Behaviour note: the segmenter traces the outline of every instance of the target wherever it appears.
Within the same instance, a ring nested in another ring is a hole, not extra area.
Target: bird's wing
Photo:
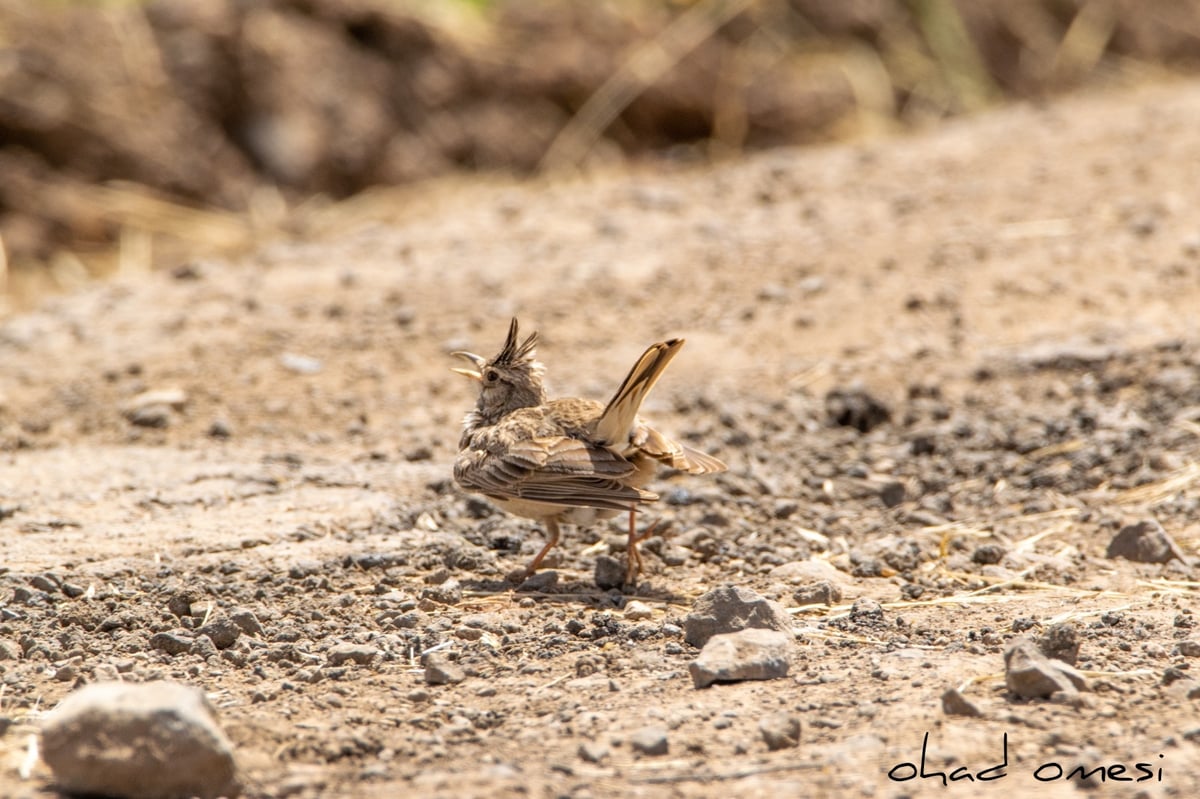
[[[726,471],[727,467],[723,462],[709,455],[691,448],[664,435],[638,418],[630,443],[634,447],[671,468],[691,474],[706,474]]]
[[[460,453],[455,464],[455,479],[465,488],[499,499],[524,499],[564,505],[626,510],[634,504],[656,500],[657,495],[624,483],[622,479],[634,474],[635,466],[615,452],[580,440],[561,436],[545,436],[508,442],[503,446],[469,447]]]

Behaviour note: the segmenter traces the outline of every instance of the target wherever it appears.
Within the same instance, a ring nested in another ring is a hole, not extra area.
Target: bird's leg
[[[558,523],[552,519],[546,519],[544,523],[548,534],[548,540],[540,551],[524,570],[515,570],[509,577],[511,581],[518,582],[528,578],[534,574],[547,554],[559,542],[560,534]]]
[[[636,510],[631,508],[630,512],[629,535],[627,551],[627,562],[626,585],[631,588],[636,585],[636,579],[642,571],[643,562],[637,545],[652,536],[659,526],[659,520],[652,521],[645,531],[639,534],[636,530]]]
[[[633,589],[637,583],[637,576],[642,574],[642,553],[637,551],[637,545],[647,537],[654,529],[654,524],[650,525],[650,529],[641,535],[637,535],[637,505],[631,505],[629,511],[629,546],[625,548],[625,589]]]
[[[626,587],[631,588],[636,585],[636,579],[642,571],[642,563],[640,554],[638,550],[638,544],[641,539],[637,534],[636,527],[636,507],[631,507],[629,513],[629,520],[627,554],[627,566],[625,583]]]

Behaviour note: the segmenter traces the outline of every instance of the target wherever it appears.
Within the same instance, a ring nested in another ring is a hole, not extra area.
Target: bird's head
[[[513,410],[540,405],[546,401],[542,379],[544,368],[534,357],[538,337],[536,332],[532,333],[523,341],[519,341],[517,319],[513,317],[503,349],[489,360],[470,352],[460,351],[451,354],[470,362],[470,367],[454,368],[453,371],[479,382],[480,390],[476,411],[485,422],[492,423]]]

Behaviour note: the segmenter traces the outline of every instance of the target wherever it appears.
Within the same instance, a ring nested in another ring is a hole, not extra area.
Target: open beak
[[[482,380],[482,369],[487,360],[480,356],[469,352],[461,351],[457,351],[450,354],[453,356],[459,357],[469,361],[474,368],[452,368],[451,371],[469,378],[476,380]]]

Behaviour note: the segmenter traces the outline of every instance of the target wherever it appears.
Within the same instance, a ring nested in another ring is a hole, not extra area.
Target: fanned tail
[[[684,339],[672,339],[651,345],[634,365],[596,423],[594,434],[598,442],[607,446],[622,446],[633,435],[638,412],[644,400],[667,366],[684,344]]]

